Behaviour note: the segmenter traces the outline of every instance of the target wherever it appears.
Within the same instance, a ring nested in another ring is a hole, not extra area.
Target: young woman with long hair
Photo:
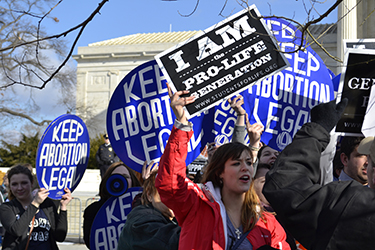
[[[64,242],[67,232],[67,206],[72,198],[69,188],[64,189],[65,193],[60,202],[60,210],[59,212],[55,202],[48,198],[49,191],[43,188],[37,189],[35,195],[32,188],[34,179],[30,170],[26,167],[22,165],[15,165],[8,171],[9,189],[10,201],[3,203],[0,207],[0,217],[2,225],[5,229],[5,233],[2,246],[2,249],[25,249],[27,244],[29,249],[49,249],[54,250],[59,249],[55,241]],[[31,236],[29,234],[33,220],[34,221]]]
[[[203,178],[204,184],[200,185],[191,182],[186,176],[185,172],[186,166],[185,161],[188,149],[188,143],[193,133],[192,124],[188,121],[183,108],[194,101],[194,97],[181,97],[190,91],[178,91],[173,95],[168,85],[169,94],[171,99],[171,107],[176,116],[176,120],[163,155],[160,160],[158,174],[156,180],[156,186],[159,192],[162,202],[172,209],[181,228],[181,233],[179,245],[179,249],[257,249],[263,246],[269,249],[272,247],[278,249],[290,249],[285,240],[286,236],[285,232],[273,215],[263,211],[259,203],[259,199],[254,190],[253,183],[253,162],[250,149],[241,143],[230,143],[219,146],[206,168]]]

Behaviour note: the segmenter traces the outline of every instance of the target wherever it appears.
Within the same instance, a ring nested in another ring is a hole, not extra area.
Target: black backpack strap
[[[235,244],[231,249],[231,250],[235,250],[240,246],[243,241],[247,236],[251,230],[247,231],[246,233],[242,234],[242,235],[239,240],[236,241]]]

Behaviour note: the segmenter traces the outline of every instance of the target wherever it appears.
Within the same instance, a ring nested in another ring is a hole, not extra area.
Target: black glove
[[[343,112],[348,103],[348,99],[344,97],[336,106],[336,100],[333,100],[327,103],[322,103],[312,108],[310,112],[311,116],[311,122],[313,122],[317,123],[327,130],[329,132],[335,127],[337,123],[340,119]]]

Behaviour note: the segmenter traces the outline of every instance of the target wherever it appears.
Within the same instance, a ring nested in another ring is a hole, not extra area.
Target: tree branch
[[[2,107],[4,108],[0,108],[0,113],[6,113],[11,115],[16,116],[27,119],[28,120],[34,124],[40,126],[45,125],[43,124],[48,124],[52,122],[51,120],[44,120],[40,122],[35,121],[33,118],[23,113],[18,112]]]

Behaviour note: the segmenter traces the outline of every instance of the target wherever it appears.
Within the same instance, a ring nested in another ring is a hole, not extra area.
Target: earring
[[[219,184],[222,185],[223,185],[223,181],[221,177],[219,180]]]

